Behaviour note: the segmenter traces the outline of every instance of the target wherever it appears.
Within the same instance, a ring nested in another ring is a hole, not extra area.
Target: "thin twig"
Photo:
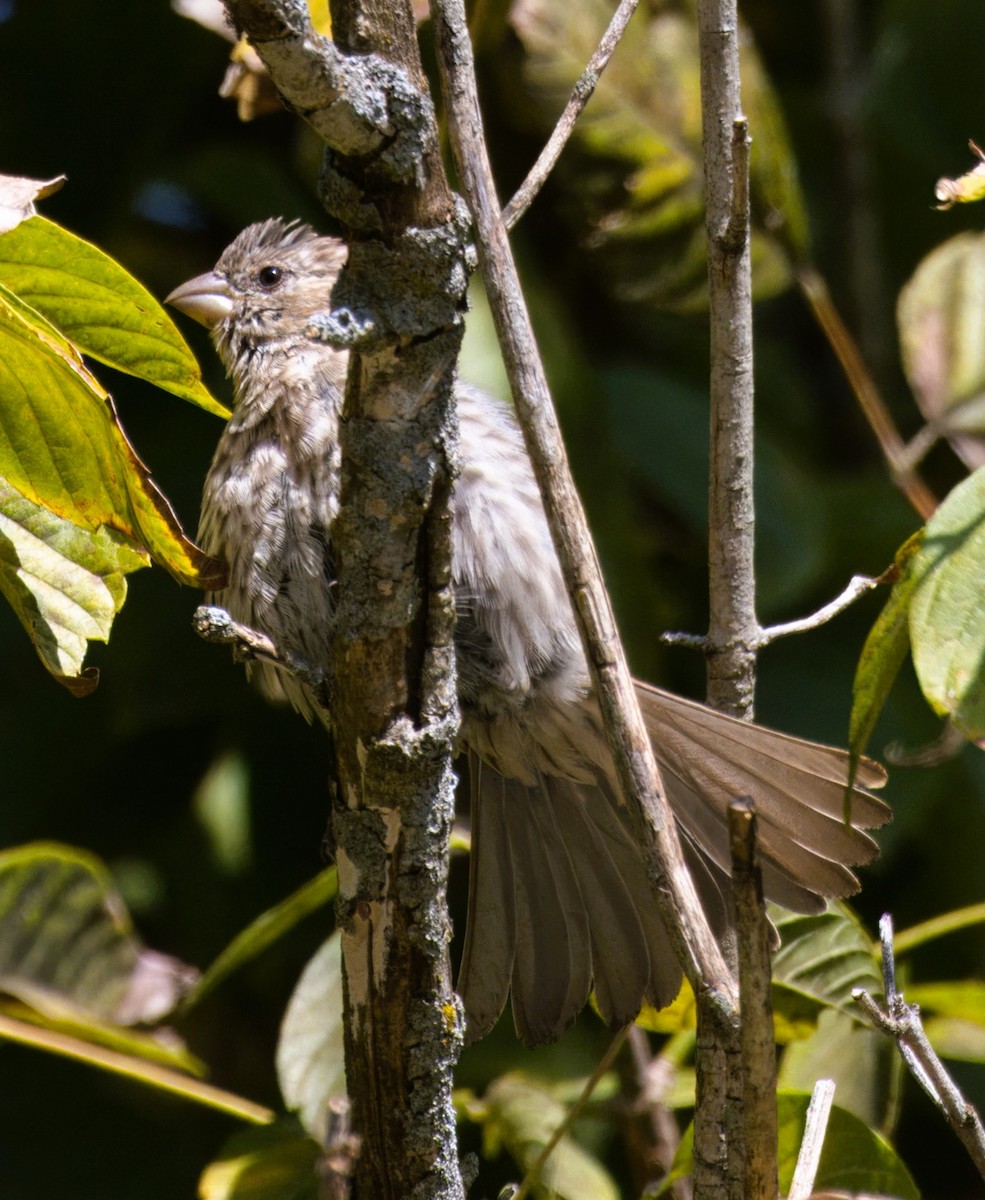
[[[218,606],[202,605],[195,610],[192,620],[193,628],[197,635],[210,644],[231,646],[236,661],[243,662],[257,661],[268,663],[287,673],[293,675],[315,692],[325,686],[324,671],[294,657],[285,657],[267,635],[232,618],[228,611]]]
[[[852,994],[854,999],[870,1018],[875,1026],[895,1039],[901,1055],[912,1075],[928,1094],[968,1152],[981,1176],[985,1179],[985,1130],[977,1111],[963,1096],[931,1046],[924,1031],[917,1006],[907,1004],[896,988],[892,919],[887,913],[880,921],[885,998],[883,1008],[863,989],[855,989]]]
[[[855,341],[836,308],[824,278],[813,267],[801,267],[797,274],[798,284],[838,360],[855,395],[864,416],[878,441],[893,482],[903,493],[920,516],[926,520],[938,506],[936,498],[907,460],[905,444]]]
[[[503,220],[507,229],[511,229],[528,209],[553,169],[581,114],[595,90],[602,72],[611,58],[640,0],[621,0],[603,37],[573,89],[568,101],[549,139],[531,170],[503,211]]]
[[[680,1070],[679,1047],[672,1038],[663,1048],[659,1056],[653,1056],[647,1033],[637,1025],[631,1025],[627,1035],[627,1054],[623,1061],[623,1085],[627,1102],[623,1110],[624,1137],[635,1183],[634,1195],[655,1192],[670,1171],[680,1142],[680,1127],[666,1103],[666,1097]],[[670,1200],[691,1200],[692,1191],[689,1177],[674,1180],[664,1191]]]
[[[761,874],[756,855],[756,815],[750,799],[732,801],[728,812],[733,894],[735,898],[741,1021],[740,1031],[743,1074],[742,1105],[745,1141],[745,1177],[744,1200],[775,1200],[778,1192],[777,1150],[778,1142],[776,1098],[776,1057],[771,994],[770,929],[763,897]]]
[[[512,1194],[511,1200],[524,1200],[539,1180],[545,1163],[585,1106],[601,1080],[611,1067],[625,1040],[629,1026],[619,1030],[586,1082],[581,1092],[551,1135],[530,1167],[520,1185]]]
[[[649,872],[654,884],[654,894],[676,952],[700,1001],[702,997],[724,1025],[733,1022],[736,1011],[735,984],[707,921],[682,857],[678,832],[659,775],[584,514],[571,474],[499,205],[482,131],[472,49],[468,34],[463,0],[433,0],[432,11],[452,146],[465,195],[475,226],[480,264],[526,445],[541,492],[551,531],[580,626],[621,789],[640,816]]]
[[[758,625],[755,609],[753,442],[753,356],[747,124],[741,110],[736,0],[698,0],[708,259],[711,429],[709,496],[709,624],[707,644],[708,703],[735,716],[751,718],[753,712]]]
[[[841,594],[809,616],[759,630],[754,643],[757,649],[761,649],[779,638],[816,629],[827,623],[872,589],[885,581],[882,577],[876,578],[854,575]],[[703,650],[707,649],[708,641],[706,636],[675,631],[662,633],[659,640],[669,645]]]
[[[787,1200],[808,1200],[813,1190],[835,1091],[835,1082],[829,1079],[822,1079],[815,1083],[807,1113],[804,1133],[793,1178]]]
[[[787,636],[819,628],[844,611],[862,596],[880,584],[880,579],[855,574],[843,591],[834,599],[812,614],[804,618],[768,627],[761,630],[758,645],[761,648],[778,639]]]

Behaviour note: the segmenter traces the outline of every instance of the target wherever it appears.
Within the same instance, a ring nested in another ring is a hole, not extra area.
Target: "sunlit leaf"
[[[288,1110],[297,1112],[305,1129],[320,1140],[325,1138],[328,1125],[327,1116],[332,1100],[346,1096],[341,958],[341,937],[336,931],[322,946],[306,966],[295,988],[282,1021],[276,1056],[278,1080]]]
[[[945,242],[924,258],[899,296],[897,318],[904,369],[925,420],[939,436],[947,436],[954,449],[971,469],[985,464],[985,339],[982,335],[981,317],[985,302],[985,234],[964,233]]]
[[[76,695],[89,693],[98,681],[95,669],[84,670],[84,660],[89,640],[107,641],[112,624],[126,597],[126,574],[149,564],[149,559],[120,534],[105,526],[96,531],[84,530],[33,503],[0,479],[0,592],[6,598],[32,640],[46,668]]]
[[[566,1109],[543,1085],[521,1073],[515,1072],[497,1078],[487,1090],[484,1099],[486,1114],[484,1134],[488,1151],[493,1152],[501,1146],[509,1152],[524,1173],[528,1171],[559,1124],[565,1119]],[[569,1134],[564,1134],[545,1164],[533,1189],[534,1196],[559,1200],[618,1200],[619,1192],[614,1181],[604,1167]]]
[[[968,144],[978,160],[977,164],[967,172],[957,178],[941,177],[935,186],[935,197],[940,202],[937,206],[939,210],[946,211],[957,203],[972,203],[985,199],[985,154],[973,140]]]
[[[985,982],[973,979],[907,985],[905,995],[907,1002],[919,1006],[925,1032],[938,1054],[951,1059],[975,1062],[985,1062]]]
[[[225,1144],[220,1158],[209,1165],[200,1178],[198,1192],[199,1200],[319,1200],[320,1194],[316,1169],[322,1150],[315,1141],[299,1132],[279,1125],[240,1132]]]
[[[557,169],[556,183],[576,234],[617,297],[677,311],[703,309],[707,303],[698,42],[695,4],[690,0],[639,9],[581,118]],[[508,19],[524,50],[519,69],[510,55],[499,52],[505,103],[514,103],[514,119],[541,136],[548,134],[613,13],[608,0],[514,0]],[[747,31],[742,38],[743,103],[752,129],[751,191],[754,219],[752,251],[754,288],[758,296],[772,295],[789,285],[791,256],[804,251],[806,226],[792,156],[782,117]]]
[[[850,779],[854,777],[859,760],[866,749],[880,715],[909,648],[909,608],[916,581],[908,566],[921,545],[923,535],[919,532],[906,542],[896,555],[895,566],[897,578],[882,611],[868,634],[857,664],[853,685],[853,700],[849,726],[849,746],[851,754]]]
[[[206,1075],[205,1065],[192,1054],[171,1028],[148,1031],[79,1012],[72,1016],[67,1005],[59,1005],[59,1015],[39,1011],[11,998],[0,997],[0,1039],[20,1042],[51,1053],[67,1056],[95,1067],[113,1071],[155,1086],[161,1086],[156,1066],[200,1078]]]
[[[819,1078],[831,1078],[836,1082],[838,1103],[873,1129],[890,1129],[895,1113],[902,1070],[900,1058],[892,1041],[879,1031],[861,1023],[848,1013],[829,1008],[820,1015],[816,1031],[808,1038],[790,1043],[783,1052],[778,1075],[779,1087],[789,1089],[811,1089]]]
[[[185,1008],[197,1003],[231,973],[255,957],[285,934],[304,918],[333,900],[337,892],[337,871],[334,865],[327,868],[284,900],[259,916],[231,942],[206,971],[197,985],[186,998]]]
[[[836,1191],[850,1195],[863,1194],[893,1197],[903,1200],[920,1200],[919,1190],[902,1161],[890,1145],[856,1116],[836,1104],[831,1110],[814,1185],[814,1192]],[[785,1195],[790,1188],[803,1136],[810,1097],[810,1092],[783,1090],[778,1096],[778,1161],[780,1194]],[[693,1125],[688,1128],[677,1152],[672,1170],[661,1188],[662,1195],[675,1180],[692,1175],[693,1169]]]
[[[30,501],[83,528],[95,531],[108,525],[145,549],[181,582],[204,588],[222,579],[221,568],[185,537],[171,508],[126,439],[110,399],[66,340],[6,289],[0,286],[0,474]]]
[[[67,179],[64,175],[45,181],[21,177],[0,175],[0,234],[15,228],[21,222],[35,215],[34,201],[46,197],[59,190]]]
[[[42,314],[83,352],[108,365],[140,378],[219,415],[228,415],[228,410],[214,400],[202,382],[199,364],[174,324],[157,300],[116,261],[97,247],[44,218],[34,216],[0,238],[0,283]]]
[[[926,1016],[922,1022],[925,1034],[938,1055],[949,1060],[976,1063],[985,1063],[985,1028],[980,1022],[958,1017],[938,1016]]]
[[[955,487],[929,520],[921,548],[910,565],[913,581],[909,626],[914,665],[924,696],[938,713],[949,716],[954,726],[972,741],[985,737],[985,620],[982,615],[985,592],[985,466]]]

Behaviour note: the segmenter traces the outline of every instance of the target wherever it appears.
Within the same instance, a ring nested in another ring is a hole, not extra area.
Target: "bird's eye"
[[[274,288],[282,281],[284,273],[280,267],[269,265],[259,269],[256,277],[261,287],[269,290]]]

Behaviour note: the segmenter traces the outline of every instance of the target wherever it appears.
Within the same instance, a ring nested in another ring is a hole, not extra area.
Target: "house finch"
[[[632,1021],[644,1001],[663,1007],[675,997],[682,975],[655,907],[632,817],[620,797],[585,658],[535,481],[512,411],[475,388],[457,388],[462,465],[453,500],[453,567],[458,613],[456,642],[463,743],[470,766],[473,838],[468,923],[458,984],[472,1040],[490,1030],[511,992],[515,1026],[525,1043],[558,1037],[582,1008],[593,986],[602,1016],[613,1025]],[[329,670],[334,586],[330,541],[338,505],[340,465],[337,435],[348,355],[305,334],[312,315],[329,307],[331,289],[346,258],[342,242],[275,218],[249,227],[223,253],[214,271],[180,286],[168,300],[209,328],[235,389],[235,406],[206,479],[199,539],[204,549],[228,563],[228,585],[213,597],[238,621],[269,635],[282,657]],[[759,846],[766,895],[805,913],[858,889],[851,867],[872,860],[878,847],[865,830],[889,820],[889,808],[862,789],[884,783],[882,768],[863,760],[852,800],[852,827],[842,821],[848,754],[745,723],[641,683],[637,691],[692,873],[713,928],[727,929],[727,806],[734,797],[752,796],[759,814]],[[250,671],[267,692],[282,692],[308,720],[323,714],[308,682],[269,663],[253,663]]]

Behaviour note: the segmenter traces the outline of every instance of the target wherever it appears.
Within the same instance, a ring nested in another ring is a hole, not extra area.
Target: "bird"
[[[559,1038],[593,995],[601,1017],[614,1028],[632,1022],[645,1004],[664,1008],[677,994],[683,976],[653,899],[636,824],[618,785],[584,651],[533,472],[513,409],[471,385],[456,385],[461,464],[453,489],[451,528],[461,746],[469,774],[472,842],[466,930],[457,980],[470,1043],[490,1032],[511,998],[515,1032],[529,1046]],[[221,255],[214,269],[176,288],[166,300],[207,327],[233,385],[234,405],[205,480],[198,539],[204,551],[228,564],[227,583],[208,599],[272,640],[282,657],[329,673],[336,582],[330,545],[340,490],[339,426],[349,354],[311,336],[311,318],[330,307],[332,289],[346,261],[346,244],[306,225],[273,217],[245,228]],[[752,797],[758,814],[758,845],[765,895],[791,910],[812,914],[859,889],[853,868],[871,862],[879,847],[869,832],[890,820],[890,807],[871,793],[887,779],[882,766],[863,758],[853,779],[849,825],[844,818],[848,752],[775,732],[641,682],[635,687],[693,879],[712,929],[724,939],[730,930],[727,810],[733,798]],[[329,722],[309,676],[262,660],[246,667],[263,692],[288,700],[306,719]]]

